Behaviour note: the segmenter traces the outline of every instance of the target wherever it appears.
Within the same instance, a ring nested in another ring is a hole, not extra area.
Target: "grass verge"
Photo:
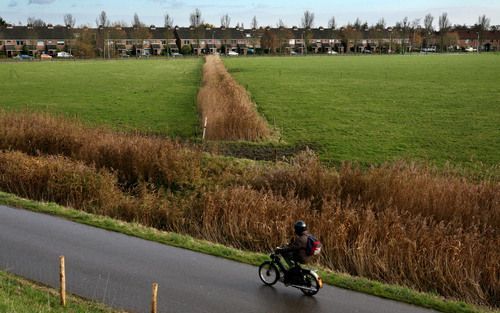
[[[59,296],[56,290],[39,285],[13,275],[0,271],[0,312],[28,312],[49,313],[69,312],[76,313],[99,313],[126,312],[124,311],[118,311],[108,308],[103,305],[72,296],[67,297],[67,307],[62,307],[59,303]]]
[[[215,256],[252,265],[258,265],[268,258],[265,254],[244,251],[184,235],[175,233],[159,231],[153,228],[143,226],[138,224],[119,221],[106,217],[94,215],[68,208],[52,203],[43,203],[25,199],[0,191],[0,204],[26,209],[36,212],[48,214],[64,218],[72,221],[144,239]],[[386,284],[367,279],[329,271],[318,269],[319,274],[327,284],[364,293],[433,309],[443,312],[480,313],[500,312],[500,310],[477,306],[460,301],[447,300],[437,295],[420,292],[402,286]]]

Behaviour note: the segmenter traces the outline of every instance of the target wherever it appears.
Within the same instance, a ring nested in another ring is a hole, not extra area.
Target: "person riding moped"
[[[289,244],[283,247],[277,248],[277,253],[281,254],[283,258],[286,262],[289,267],[288,273],[285,276],[285,284],[299,284],[302,282],[301,275],[301,269],[300,264],[306,264],[310,262],[311,256],[306,253],[308,242],[308,238],[310,234],[307,229],[307,226],[305,222],[299,219],[294,225],[295,237],[291,240]]]

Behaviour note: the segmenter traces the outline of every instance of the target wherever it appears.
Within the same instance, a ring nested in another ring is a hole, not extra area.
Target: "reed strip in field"
[[[245,89],[235,81],[233,77],[228,73],[223,63],[218,56],[207,56],[205,64],[203,68],[203,79],[202,86],[198,94],[198,105],[201,116],[202,127],[207,120],[206,135],[205,139],[214,140],[240,140],[257,141],[266,139],[270,137],[271,131],[264,118],[259,115],[254,104]]]

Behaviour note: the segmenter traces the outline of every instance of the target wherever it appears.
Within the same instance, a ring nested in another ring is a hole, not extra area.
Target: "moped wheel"
[[[275,284],[279,279],[280,278],[280,274],[278,268],[272,262],[268,261],[262,263],[259,268],[259,276],[262,282],[265,284],[270,286]]]
[[[310,273],[305,273],[304,276],[304,287],[307,287],[301,290],[304,294],[308,296],[312,296],[316,294],[318,292],[321,287],[319,280],[312,274]]]

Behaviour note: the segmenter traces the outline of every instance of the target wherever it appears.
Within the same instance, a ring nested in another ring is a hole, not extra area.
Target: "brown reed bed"
[[[257,191],[244,187],[234,187],[204,193],[192,206],[189,218],[193,227],[185,230],[201,238],[250,250],[267,251],[289,240],[291,224],[299,218],[305,219],[313,231],[322,241],[325,247],[319,263],[329,268],[388,282],[402,284],[419,290],[435,291],[444,296],[461,299],[473,303],[494,305],[498,306],[499,292],[498,262],[500,255],[498,248],[500,240],[495,228],[478,225],[465,228],[458,221],[440,222],[430,217],[418,216],[389,207],[381,211],[366,205],[337,201],[326,201],[322,211],[311,211],[310,202],[294,197],[285,197],[269,192]]]
[[[270,137],[271,133],[270,129],[266,122],[257,112],[255,105],[251,100],[246,90],[233,79],[218,56],[207,56],[205,64],[203,68],[203,82],[197,98],[199,110],[201,114],[202,127],[207,119],[206,139],[213,140],[239,140],[256,141],[266,139]]]
[[[288,241],[294,220],[304,219],[324,244],[324,252],[317,263],[331,269],[433,292],[474,303],[500,307],[500,183],[496,181],[472,181],[460,176],[436,172],[433,168],[400,162],[366,169],[347,163],[338,168],[325,167],[311,150],[300,154],[287,163],[256,163],[201,157],[199,153],[165,139],[112,133],[102,129],[95,130],[47,116],[0,113],[0,149],[20,150],[25,152],[0,152],[0,189],[36,200],[47,200],[91,212],[193,236],[245,249],[264,251]]]
[[[199,172],[201,153],[195,149],[189,149],[177,142],[163,138],[159,138],[137,134],[124,134],[112,132],[103,128],[95,129],[86,127],[78,121],[55,117],[47,114],[40,114],[24,112],[20,113],[8,113],[0,110],[0,149],[15,150],[21,151],[31,155],[62,155],[99,168],[105,168],[116,172],[120,185],[127,187],[133,186],[142,181],[172,188],[184,188],[196,182],[200,176]]]

